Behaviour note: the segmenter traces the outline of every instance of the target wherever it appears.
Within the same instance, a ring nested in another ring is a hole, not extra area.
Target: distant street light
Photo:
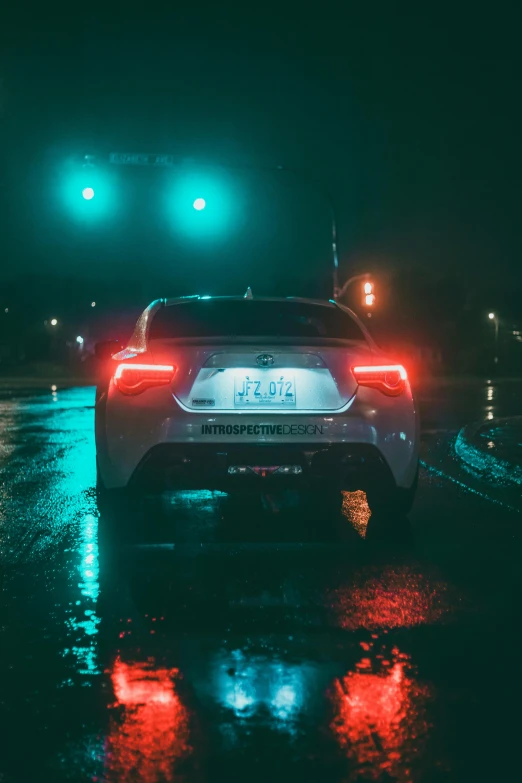
[[[85,200],[91,200],[94,196],[95,195],[94,190],[92,187],[87,187],[82,190],[82,195]]]
[[[58,322],[59,321],[55,318],[52,318],[50,322],[51,326],[57,326]]]
[[[494,322],[495,332],[495,350],[494,363],[498,365],[498,351],[499,329],[499,320],[497,315],[493,312],[488,312],[488,318]]]
[[[96,302],[94,301],[91,302],[91,306],[93,309],[96,305]]]
[[[76,339],[76,341],[81,347],[84,343],[84,338],[81,336],[77,336]]]
[[[196,198],[193,204],[194,209],[198,211],[204,210],[206,206],[206,202],[205,199],[201,198]]]

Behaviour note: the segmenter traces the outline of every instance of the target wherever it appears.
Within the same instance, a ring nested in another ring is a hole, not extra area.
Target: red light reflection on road
[[[360,628],[376,629],[383,628],[408,627],[439,621],[449,610],[448,589],[447,584],[440,580],[431,578],[406,566],[400,566],[395,568],[387,567],[375,575],[371,572],[356,575],[356,579],[361,583],[343,585],[330,593],[331,606],[337,616],[339,625],[344,629],[353,630]]]
[[[341,748],[357,767],[353,772],[353,779],[357,780],[363,766],[365,780],[379,780],[385,774],[391,779],[405,783],[415,779],[412,769],[415,761],[424,753],[429,726],[426,719],[426,702],[430,695],[428,687],[413,679],[407,655],[401,653],[395,648],[389,660],[373,664],[369,658],[363,658],[354,671],[334,682],[332,698],[335,715],[331,727]]]
[[[188,713],[175,690],[175,678],[179,676],[178,669],[155,668],[153,663],[124,663],[118,657],[114,664],[111,675],[116,701],[110,708],[119,708],[123,711],[119,718],[112,718],[106,744],[107,780],[125,783],[153,783],[160,781],[173,781],[176,776],[176,764],[190,753]]]
[[[366,532],[371,513],[366,498],[365,492],[361,491],[343,492],[343,513],[348,519],[356,531],[362,538],[366,538]]]

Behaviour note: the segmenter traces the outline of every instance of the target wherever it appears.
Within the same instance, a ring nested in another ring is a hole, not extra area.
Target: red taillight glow
[[[146,663],[134,662],[124,662],[118,657],[112,666],[111,679],[116,701],[110,705],[110,716],[103,755],[104,774],[92,780],[150,783],[155,783],[160,780],[171,781],[183,779],[180,767],[192,751],[190,740],[190,715],[178,694],[177,681],[179,674],[177,669],[157,668],[153,658]]]
[[[118,365],[114,374],[114,380],[117,387],[122,394],[134,395],[138,394],[151,387],[169,384],[174,376],[177,368],[171,365],[138,364],[128,363],[123,363]]]
[[[407,379],[407,373],[405,369],[402,365],[377,365],[373,366],[358,366],[351,368],[358,385],[368,386],[376,388],[388,396],[396,396],[402,393]]]

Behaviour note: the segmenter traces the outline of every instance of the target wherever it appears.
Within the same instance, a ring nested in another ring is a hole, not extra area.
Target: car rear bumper
[[[152,448],[141,461],[134,472],[129,485],[147,490],[204,488],[225,491],[241,488],[245,489],[308,488],[330,485],[345,490],[365,489],[373,483],[383,484],[395,481],[385,460],[376,447],[368,444],[332,444],[320,446],[316,444],[282,445],[277,446],[266,444],[248,445],[223,443],[219,444],[160,444]],[[292,468],[292,472],[282,473],[280,467]],[[238,468],[242,469],[240,474],[230,472]]]
[[[96,405],[96,445],[101,477],[107,488],[124,487],[139,480],[148,481],[155,472],[163,483],[168,472],[170,484],[186,488],[217,488],[247,479],[254,483],[262,478],[281,482],[282,478],[295,484],[323,475],[318,466],[328,465],[327,474],[349,483],[349,488],[365,488],[361,485],[353,487],[355,473],[359,482],[366,480],[369,471],[379,476],[383,464],[398,487],[410,487],[417,471],[419,431],[418,417],[411,397],[387,398],[378,391],[362,387],[348,410],[328,415],[292,414],[195,414],[172,408],[172,396],[153,389],[136,398],[113,394],[99,396]],[[297,476],[249,475],[231,477],[227,470],[233,464],[262,467],[300,465],[303,471]],[[353,460],[358,469],[351,468],[346,478],[347,464]]]

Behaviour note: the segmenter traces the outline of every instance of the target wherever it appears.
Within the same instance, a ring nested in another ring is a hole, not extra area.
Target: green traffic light
[[[78,165],[74,162],[67,162],[61,172],[60,194],[63,205],[75,221],[91,223],[112,218],[119,205],[120,195],[116,186],[114,174],[105,168],[99,167]]]
[[[173,175],[169,185],[166,204],[172,228],[178,238],[184,237],[187,242],[197,241],[199,248],[205,243],[219,240],[228,241],[243,205],[237,191],[237,183],[229,173],[219,168],[209,169],[182,167]]]

